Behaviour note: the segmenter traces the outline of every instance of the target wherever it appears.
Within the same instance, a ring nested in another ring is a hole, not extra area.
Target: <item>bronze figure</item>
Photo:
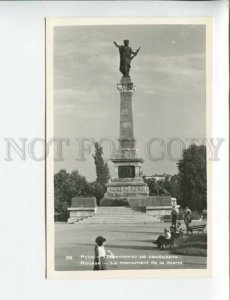
[[[131,60],[136,56],[140,49],[139,47],[135,53],[129,46],[129,40],[124,40],[124,45],[119,45],[114,41],[115,46],[119,48],[120,58],[120,71],[123,75],[125,77],[129,77],[129,74],[131,66]]]

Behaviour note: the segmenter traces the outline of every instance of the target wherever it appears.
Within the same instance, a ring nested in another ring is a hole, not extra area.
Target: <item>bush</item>
[[[54,215],[55,221],[66,222],[67,222],[67,221],[69,217],[68,205],[67,202],[61,202],[57,200],[55,200],[55,211]]]
[[[192,215],[192,220],[199,220],[202,216],[202,214],[197,211],[193,211],[191,215]]]
[[[201,234],[197,235],[193,234],[193,235],[187,237],[186,239],[178,241],[176,245],[175,243],[175,248],[172,249],[172,253],[175,254],[185,255],[198,256],[207,256],[207,234]]]

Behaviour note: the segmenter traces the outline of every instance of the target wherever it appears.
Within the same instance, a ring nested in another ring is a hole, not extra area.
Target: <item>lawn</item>
[[[207,265],[206,257],[202,256],[171,254],[169,249],[161,251],[151,242],[164,232],[165,224],[159,223],[155,224],[147,224],[143,225],[139,224],[87,224],[55,224],[55,269],[59,271],[75,271],[92,270],[95,240],[96,236],[101,235],[107,239],[106,248],[111,250],[114,255],[119,257],[113,260],[109,260],[109,270],[146,269],[205,269]]]

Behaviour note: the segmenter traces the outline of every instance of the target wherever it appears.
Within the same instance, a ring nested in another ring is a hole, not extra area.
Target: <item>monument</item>
[[[133,95],[135,91],[135,86],[130,76],[131,60],[139,53],[140,47],[135,53],[129,46],[129,41],[125,40],[123,45],[120,46],[114,41],[115,46],[119,48],[120,58],[120,71],[123,75],[117,87],[120,93],[120,117],[119,144],[115,154],[111,159],[114,165],[114,171],[115,175],[106,186],[106,192],[100,202],[100,207],[96,207],[96,200],[90,196],[83,199],[79,196],[72,199],[71,207],[69,208],[70,216],[68,223],[82,222],[91,224],[102,223],[117,223],[142,222],[142,223],[159,221],[161,216],[167,215],[171,215],[172,204],[178,209],[177,201],[169,195],[157,196],[149,196],[149,190],[148,186],[144,181],[142,177],[142,169],[143,159],[139,156],[134,135],[133,102]],[[129,209],[121,207],[118,206],[129,206]],[[112,206],[117,206],[116,209]],[[112,210],[109,206],[113,207]]]
[[[142,178],[142,167],[143,159],[140,157],[136,148],[136,141],[134,137],[133,118],[133,95],[135,91],[135,86],[129,74],[132,60],[137,54],[139,52],[140,48],[134,53],[129,45],[129,41],[125,40],[123,45],[120,46],[114,41],[115,46],[119,48],[120,58],[120,71],[123,75],[120,81],[121,82],[116,85],[120,93],[120,123],[119,146],[114,157],[110,160],[113,162],[114,166],[115,177],[107,185],[107,190],[101,203],[101,204],[105,204],[107,199],[119,199],[124,198],[128,200],[130,207],[135,197],[145,197],[149,195],[149,190],[147,185]]]

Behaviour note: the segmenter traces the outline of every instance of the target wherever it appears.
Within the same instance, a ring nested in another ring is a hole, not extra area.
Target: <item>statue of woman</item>
[[[129,46],[129,40],[124,40],[124,45],[119,45],[114,41],[115,46],[119,48],[120,58],[120,71],[123,75],[125,77],[129,77],[129,73],[131,66],[131,60],[136,56],[140,49],[139,47],[136,52],[132,52],[134,51]],[[133,53],[133,57],[132,55]]]

